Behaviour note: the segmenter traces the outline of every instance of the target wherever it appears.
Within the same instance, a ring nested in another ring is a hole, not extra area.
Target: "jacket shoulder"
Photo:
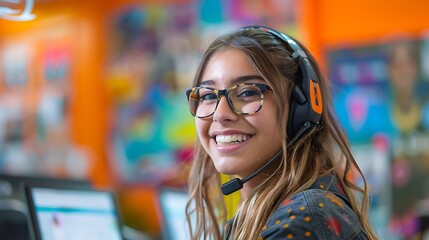
[[[261,235],[263,239],[276,239],[281,237],[285,238],[296,239],[356,239],[361,236],[365,236],[358,218],[354,212],[349,206],[345,200],[330,191],[318,189],[309,189],[296,194],[282,203],[270,217]]]

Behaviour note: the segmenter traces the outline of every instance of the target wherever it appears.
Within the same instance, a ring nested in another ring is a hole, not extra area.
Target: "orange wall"
[[[397,32],[419,33],[423,29],[429,29],[429,15],[427,11],[429,7],[429,1],[425,0],[413,0],[409,1],[397,0],[371,0],[351,1],[329,0],[327,1],[321,1],[320,8],[321,13],[320,26],[321,41],[326,45],[336,44],[342,42],[350,42],[355,43],[376,40],[390,34]]]
[[[405,33],[418,35],[423,31],[429,28],[429,15],[427,11],[429,8],[429,1],[425,0],[414,0],[410,1],[396,0],[367,0],[353,1],[331,0],[302,0],[301,11],[299,15],[300,28],[303,38],[303,40],[319,60],[323,61],[323,51],[327,48],[334,47],[345,44],[349,45],[362,44],[373,42],[377,42],[390,35],[398,33]]]

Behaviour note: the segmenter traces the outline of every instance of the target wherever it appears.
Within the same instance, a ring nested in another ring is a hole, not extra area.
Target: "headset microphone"
[[[228,195],[241,189],[242,189],[244,184],[260,173],[264,170],[280,156],[282,152],[282,150],[281,150],[273,157],[266,163],[260,168],[252,174],[247,177],[243,178],[244,179],[235,178],[225,183],[221,186],[221,190],[224,195]],[[303,127],[299,130],[295,137],[289,141],[288,140],[287,147],[288,148],[305,132],[313,126],[310,122],[306,122]]]

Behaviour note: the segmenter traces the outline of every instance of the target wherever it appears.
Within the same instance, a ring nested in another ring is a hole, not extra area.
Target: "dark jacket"
[[[278,209],[271,215],[263,229],[260,239],[314,239],[329,240],[342,239],[353,240],[368,239],[355,213],[349,205],[349,202],[341,186],[335,177],[329,175],[320,178],[308,189],[294,195],[290,198],[284,201]]]

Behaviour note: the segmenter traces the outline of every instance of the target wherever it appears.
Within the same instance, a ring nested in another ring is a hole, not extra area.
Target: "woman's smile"
[[[212,139],[213,139],[212,144],[216,144],[215,150],[216,148],[219,153],[225,154],[232,153],[246,146],[247,144],[251,139],[253,135],[249,134],[236,133],[232,134],[222,133],[224,134],[219,134],[214,136]]]

